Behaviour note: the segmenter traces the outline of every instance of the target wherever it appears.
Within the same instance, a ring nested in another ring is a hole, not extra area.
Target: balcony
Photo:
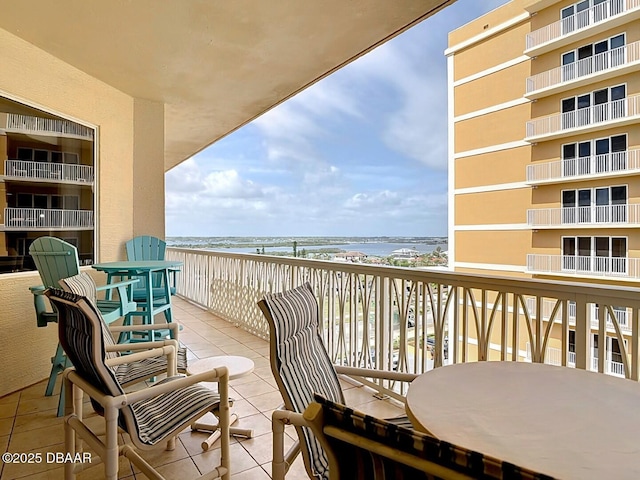
[[[529,56],[535,56],[553,50],[623,24],[640,17],[640,0],[608,0],[602,3],[536,30],[528,34],[526,38],[526,45],[524,53]]]
[[[529,165],[527,167],[526,182],[531,185],[535,185],[581,181],[592,179],[640,174],[640,149],[635,148],[625,151],[590,156]]]
[[[236,443],[231,453],[234,472],[249,478],[267,478],[262,469],[269,471],[270,454],[263,446],[271,444],[270,412],[283,403],[268,366],[267,324],[255,303],[264,293],[295,287],[308,280],[314,287],[320,303],[322,337],[335,363],[384,367],[420,373],[450,362],[495,360],[549,363],[623,376],[638,381],[638,351],[624,346],[623,337],[637,338],[638,322],[630,321],[640,313],[640,289],[522,279],[276,257],[169,248],[167,258],[185,262],[177,281],[178,295],[174,301],[174,316],[184,327],[179,336],[186,346],[190,360],[217,355],[242,355],[252,358],[257,368],[251,376],[232,381],[240,427],[255,429],[255,439]],[[42,398],[43,382],[3,398],[2,404],[13,410],[15,426],[9,445],[20,440],[23,451],[61,451],[63,435],[62,420],[54,416],[57,397]],[[547,346],[549,322],[575,325],[576,335],[587,336],[600,325],[606,308],[625,308],[629,319],[616,315],[606,319],[606,335],[619,339],[623,351],[617,358],[604,348],[602,361],[586,343],[558,348]],[[200,444],[206,435],[187,431],[179,434],[176,452],[143,453],[154,466],[165,465],[182,475],[202,466],[203,455]],[[370,383],[360,387],[343,381],[348,404],[373,415],[390,417],[402,412],[391,402],[375,399],[375,391],[402,396],[407,386]],[[62,465],[44,464],[34,465],[5,464],[4,473],[9,478],[39,476],[50,468],[52,478],[62,475]],[[289,475],[306,479],[300,460],[296,460]],[[100,478],[103,465],[92,466],[89,478]],[[526,339],[519,348],[513,348],[511,341],[519,335]],[[449,343],[450,355],[444,357],[446,335],[458,341]],[[536,317],[536,305],[546,308],[543,318]],[[126,458],[121,471],[131,467]],[[434,342],[422,341],[426,333]],[[614,327],[624,321],[625,329]],[[596,302],[600,310],[593,316]]]
[[[636,122],[640,119],[640,95],[636,94],[628,97],[563,113],[554,114],[527,122],[526,127],[526,136],[525,141],[533,143],[581,133],[587,133],[592,131],[624,125]]]
[[[547,274],[576,277],[597,278],[609,278],[634,280],[640,280],[640,258],[586,256],[561,255],[527,254],[527,260],[526,273],[535,274]]]
[[[93,229],[94,222],[93,211],[87,210],[40,209],[34,208],[9,208],[4,209],[4,225],[0,225],[0,230],[9,231],[38,231],[61,230],[86,230]]]
[[[618,227],[622,228],[630,226],[640,225],[640,204],[621,204],[617,205],[600,205],[554,208],[536,209],[528,209],[527,214],[527,224],[533,228],[613,228]]]
[[[603,80],[634,71],[640,68],[640,41],[576,61],[577,62],[555,68],[527,78],[525,98],[535,99],[554,94],[584,85],[599,80]]]
[[[66,120],[47,118],[25,115],[8,113],[0,116],[0,128],[4,129],[9,133],[17,133],[31,135],[55,136],[85,140],[94,140],[94,132],[91,128]],[[6,118],[2,121],[2,116]]]
[[[69,183],[92,184],[94,180],[93,167],[85,165],[56,163],[15,160],[5,160],[5,179],[28,181],[63,183]]]

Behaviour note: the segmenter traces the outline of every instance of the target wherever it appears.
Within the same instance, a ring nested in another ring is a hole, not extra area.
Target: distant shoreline
[[[448,237],[327,237],[195,237],[166,237],[167,245],[171,247],[187,248],[278,248],[292,246],[295,241],[298,247],[304,247],[353,244],[378,243],[391,244],[395,243],[412,244],[442,245],[448,243]]]

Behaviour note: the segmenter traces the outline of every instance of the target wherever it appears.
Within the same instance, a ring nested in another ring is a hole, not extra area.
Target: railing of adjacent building
[[[92,183],[94,179],[93,172],[93,167],[86,165],[55,163],[16,160],[5,160],[5,176],[23,179],[83,182]]]
[[[87,139],[94,139],[94,129],[67,120],[46,118],[19,114],[7,114],[7,120],[6,129],[13,131],[24,131],[32,133],[39,133],[47,135],[55,134],[79,137]]]
[[[595,177],[605,175],[635,173],[640,172],[640,149],[629,149],[631,150],[589,156],[530,165],[527,166],[527,182],[531,183],[571,179],[573,177]]]
[[[503,360],[523,361],[524,338],[533,346],[532,359],[536,362],[544,362],[553,324],[559,322],[568,332],[569,324],[568,308],[558,308],[571,302],[575,304],[575,329],[577,338],[584,339],[576,345],[577,367],[586,368],[592,364],[586,341],[593,323],[587,314],[591,304],[600,304],[603,336],[607,333],[604,313],[615,306],[630,309],[633,336],[637,338],[640,289],[544,281],[406,268],[374,266],[361,264],[186,249],[168,248],[166,258],[184,262],[177,286],[179,294],[238,326],[264,338],[268,337],[268,328],[257,305],[264,293],[281,291],[310,282],[316,292],[320,307],[322,336],[334,362],[357,366],[396,369],[403,372],[420,373],[450,361]],[[632,342],[625,352],[625,376],[638,380],[639,342]],[[531,313],[530,302],[540,306],[546,300],[557,305],[550,321],[543,321]],[[402,395],[407,387],[381,382],[370,384],[387,394]],[[562,365],[568,365],[568,341],[565,335]],[[614,334],[622,339],[622,331],[617,327]],[[604,372],[604,362],[597,370]]]
[[[640,95],[634,95],[625,98],[571,111],[539,118],[527,122],[526,129],[526,133],[527,137],[534,137],[542,135],[549,135],[573,129],[601,123],[624,119],[640,115]]]
[[[624,377],[624,364],[610,359],[607,359],[605,363],[605,368],[604,372],[612,375]],[[561,365],[562,351],[561,349],[551,347],[547,347],[545,363],[552,365]],[[570,367],[575,367],[575,352],[569,351],[567,366]],[[592,359],[592,370],[598,370],[598,357],[594,355]],[[527,360],[531,362],[531,346],[527,342]]]
[[[4,229],[31,230],[50,228],[55,229],[92,228],[94,224],[94,220],[93,211],[85,210],[49,209],[25,208],[13,208],[9,207],[4,210]]]
[[[632,10],[640,8],[640,0],[606,0],[606,1],[562,19],[530,33],[526,37],[526,49],[529,50],[590,27],[598,23],[624,14]]]
[[[640,258],[616,257],[569,255],[561,255],[527,254],[527,271],[531,273],[544,274],[558,274],[581,275],[610,278],[623,277],[631,279],[640,279]]]
[[[614,321],[613,318],[623,333],[627,335],[631,333],[631,310],[624,308],[613,307],[611,312],[615,316],[611,317],[609,309],[605,309],[606,326],[607,330],[611,332],[615,331]],[[591,325],[592,329],[598,329],[599,323],[600,307],[595,304],[591,304],[587,312],[588,319],[591,319]],[[551,317],[556,303],[546,299],[542,304],[542,319],[548,322]],[[568,311],[569,325],[574,326],[576,322],[576,305],[570,301],[567,307]],[[528,307],[533,314],[537,315],[535,302],[529,300]]]
[[[526,79],[526,90],[527,94],[543,89],[552,87],[581,78],[586,76],[595,74],[634,63],[640,62],[640,41],[629,44],[579,60],[576,62],[561,66],[535,75]]]
[[[640,204],[616,204],[612,205],[596,205],[555,208],[537,209],[529,209],[527,212],[527,224],[533,227],[585,226],[600,225],[605,225],[610,226],[615,225],[635,225],[640,224]]]

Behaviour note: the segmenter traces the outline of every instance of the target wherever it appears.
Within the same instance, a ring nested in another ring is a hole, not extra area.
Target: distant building
[[[395,259],[413,259],[417,258],[420,254],[415,248],[402,248],[392,251],[391,257]]]
[[[346,252],[342,252],[335,254],[334,261],[354,262],[352,263],[362,262],[367,259],[367,255],[361,252],[353,251]]]

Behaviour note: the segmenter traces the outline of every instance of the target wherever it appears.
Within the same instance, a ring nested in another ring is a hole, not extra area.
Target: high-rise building
[[[1,99],[0,106],[0,273],[12,272],[36,269],[28,252],[30,244],[38,237],[48,235],[60,237],[77,247],[81,264],[93,264],[94,237],[94,129],[41,112],[7,99]]]
[[[513,0],[450,33],[448,50],[449,137],[450,263],[456,271],[482,273],[531,278],[636,286],[640,280],[640,11],[640,0]],[[610,371],[615,372],[618,341],[615,335],[606,337]],[[626,310],[613,311],[623,329],[628,323]],[[593,359],[598,355],[598,330],[592,332]],[[590,316],[597,319],[598,309],[594,303]],[[568,338],[570,351],[573,333]]]

